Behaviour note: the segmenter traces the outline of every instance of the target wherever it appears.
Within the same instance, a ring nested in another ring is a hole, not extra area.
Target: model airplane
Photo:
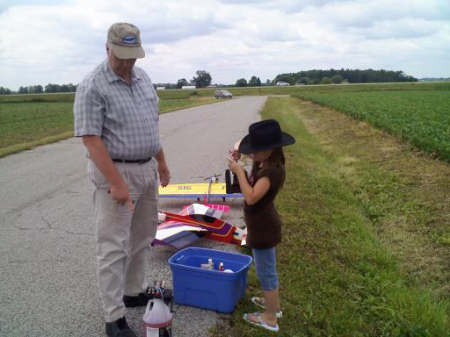
[[[223,198],[224,202],[226,198],[244,197],[240,190],[236,177],[235,176],[232,182],[230,171],[227,169],[225,175],[226,179],[226,183],[219,183],[218,180],[219,175],[214,175],[207,178],[208,182],[204,183],[182,184],[170,184],[165,187],[159,186],[159,196],[163,198],[194,198],[200,201],[202,197],[205,203],[210,203],[211,197],[216,197]]]
[[[166,212],[159,212],[163,219],[162,223],[158,225],[156,236],[151,245],[160,245],[171,246],[178,249],[182,248],[202,237],[222,242],[240,245],[245,245],[246,231],[229,224],[219,218],[223,215],[223,211],[209,207],[205,205],[195,203],[187,207],[177,214]]]

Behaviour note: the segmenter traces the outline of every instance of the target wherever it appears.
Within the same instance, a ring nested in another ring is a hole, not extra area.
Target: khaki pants
[[[93,162],[89,159],[88,166],[88,178],[94,185],[94,203],[96,219],[96,232],[97,266],[100,293],[103,305],[106,322],[112,322],[126,315],[123,300],[123,295],[135,296],[148,288],[145,275],[146,254],[156,233],[157,225],[158,190],[158,177],[155,158],[144,164],[132,163],[115,163],[118,170],[126,182],[135,205],[135,211],[131,212],[126,205],[121,205],[114,201],[108,192],[109,184]]]

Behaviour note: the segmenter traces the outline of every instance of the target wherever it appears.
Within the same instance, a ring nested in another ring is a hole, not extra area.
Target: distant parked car
[[[216,99],[221,98],[232,98],[232,93],[226,90],[216,90],[214,94],[214,95]]]

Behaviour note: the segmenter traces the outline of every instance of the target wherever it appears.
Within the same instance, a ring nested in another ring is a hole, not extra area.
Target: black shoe
[[[149,297],[147,292],[145,293],[141,293],[137,296],[130,296],[124,295],[123,297],[123,301],[125,305],[125,307],[129,308],[132,307],[146,306],[148,302],[151,298]]]
[[[107,323],[106,324],[106,333],[108,337],[137,337],[134,333],[129,327],[126,321],[125,317],[123,317],[113,322]]]
[[[136,296],[130,296],[124,295],[123,297],[123,301],[125,305],[127,308],[133,307],[146,306],[147,305],[149,300],[153,299],[155,296],[156,291],[154,287],[150,288],[150,286],[145,292],[141,293]],[[172,299],[172,290],[167,288],[162,288],[163,292],[163,298],[165,303],[168,304]]]

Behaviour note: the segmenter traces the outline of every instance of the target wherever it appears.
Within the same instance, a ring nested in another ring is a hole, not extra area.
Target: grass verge
[[[17,144],[4,148],[0,148],[0,158],[4,157],[8,155],[21,152],[26,150],[30,150],[38,146],[44,145],[56,142],[68,138],[73,137],[73,131],[70,131],[62,133],[56,135],[47,137],[34,141],[23,143]]]
[[[355,193],[358,185],[360,189],[374,176],[364,173],[364,165],[349,169],[340,150],[331,143],[334,139],[311,134],[304,122],[314,114],[297,99],[270,98],[263,112],[263,118],[275,118],[279,120],[284,130],[294,135],[297,141],[295,145],[286,148],[287,166],[287,182],[276,202],[279,211],[283,218],[283,242],[278,249],[278,267],[280,279],[280,292],[284,315],[280,321],[280,336],[448,336],[450,325],[448,318],[449,302],[436,294],[433,288],[409,271],[388,241],[382,239],[389,236],[389,227],[383,234],[378,226],[381,220],[403,212],[395,207],[388,207],[391,200],[399,202],[408,198],[404,190],[388,189],[392,198],[381,198],[373,203],[375,209],[385,209],[375,219],[369,209],[371,197],[376,197],[383,184],[387,184],[392,175],[383,180],[383,166],[374,166],[373,170],[378,173],[378,183],[360,193]],[[211,332],[215,336],[267,336],[271,334],[265,330],[249,325],[241,319],[243,313],[256,311],[249,298],[261,294],[254,270],[250,271],[247,292],[234,314],[223,323],[230,327],[229,332],[219,325]],[[348,176],[356,176],[354,183],[349,183]],[[417,212],[432,212],[424,207]],[[423,250],[427,255],[432,251]],[[323,115],[324,121],[329,116]]]

